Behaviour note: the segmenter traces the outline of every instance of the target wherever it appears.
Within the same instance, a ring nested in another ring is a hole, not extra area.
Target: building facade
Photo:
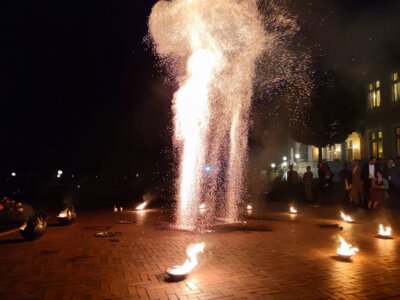
[[[400,91],[399,70],[395,70],[390,73],[382,74],[378,77],[374,78],[368,83],[367,90],[366,104],[367,110],[365,120],[365,129],[363,133],[363,146],[366,156],[374,155],[379,159],[386,159],[392,157],[396,157],[400,156]]]
[[[328,161],[351,161],[354,159],[362,159],[366,160],[369,156],[375,156],[380,160],[384,160],[390,158],[400,157],[400,69],[389,72],[380,74],[371,78],[365,88],[365,117],[363,129],[351,133],[343,143],[331,145],[322,148],[322,159]],[[291,140],[289,153],[295,153],[299,157],[299,161],[308,162],[314,162],[318,161],[318,147],[310,145],[303,145]]]

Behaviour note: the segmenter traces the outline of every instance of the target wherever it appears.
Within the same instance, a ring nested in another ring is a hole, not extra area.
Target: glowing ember
[[[199,209],[205,209],[206,208],[206,204],[205,203],[201,203],[199,207]]]
[[[195,244],[188,247],[186,251],[187,257],[188,257],[183,265],[178,266],[174,266],[170,268],[166,271],[169,275],[174,276],[184,276],[191,272],[194,268],[198,265],[197,254],[203,251],[205,247],[205,243],[203,242],[201,243]]]
[[[68,209],[64,209],[66,210],[61,211],[57,217],[60,218],[66,218],[67,217],[67,213]]]
[[[143,203],[137,206],[136,209],[137,210],[142,210],[146,207],[148,203],[147,202],[143,202]]]
[[[248,210],[252,210],[252,205],[250,204],[248,204],[246,208]]]
[[[343,213],[343,212],[339,213],[341,214],[341,218],[345,221],[349,223],[354,222],[354,219],[350,217],[350,216]]]
[[[383,226],[381,223],[379,226],[379,233],[378,231],[379,236],[386,237],[391,237],[392,230],[390,226]]]
[[[359,249],[346,242],[340,235],[339,238],[341,244],[339,248],[337,250],[337,254],[340,256],[344,257],[349,258],[354,255],[359,251]]]
[[[296,208],[292,206],[290,208],[290,213],[293,214],[297,214],[298,212]]]

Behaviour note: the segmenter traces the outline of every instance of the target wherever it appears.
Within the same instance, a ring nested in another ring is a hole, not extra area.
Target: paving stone
[[[257,219],[248,219],[246,231],[239,228],[223,232],[197,233],[175,230],[166,230],[162,220],[166,213],[155,210],[142,213],[140,221],[135,224],[115,224],[115,220],[138,218],[136,212],[115,213],[104,211],[79,213],[77,221],[73,226],[59,226],[49,227],[45,235],[36,242],[14,242],[20,238],[18,232],[13,231],[0,235],[0,299],[165,299],[375,299],[400,298],[400,239],[397,233],[393,240],[376,239],[377,222],[383,216],[369,212],[356,211],[360,224],[343,224],[337,218],[339,207],[332,206],[318,208],[302,207],[300,215],[293,219],[278,207],[254,213]],[[202,241],[206,243],[205,252],[199,256],[199,267],[182,282],[166,282],[165,270],[171,266],[181,264],[186,260],[186,247],[190,244]],[[339,233],[349,242],[360,247],[360,252],[349,263],[337,259],[335,253]],[[90,226],[98,226],[112,223],[111,230],[123,233],[117,238],[94,238],[95,230],[84,229]],[[390,221],[395,233],[400,229],[400,211],[385,212],[385,219]],[[343,231],[319,228],[317,224],[322,222],[338,222],[344,227]],[[254,230],[258,228],[268,228],[268,231]]]

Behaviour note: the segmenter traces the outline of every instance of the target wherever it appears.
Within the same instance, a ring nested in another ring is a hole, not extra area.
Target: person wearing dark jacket
[[[369,197],[369,192],[371,188],[372,184],[372,182],[376,176],[376,173],[381,170],[380,169],[378,163],[377,165],[376,157],[372,156],[371,155],[368,162],[363,165],[361,172],[361,179],[363,183],[364,195],[365,198]],[[368,203],[368,199],[364,199],[364,201],[365,207]]]
[[[389,186],[389,202],[390,206],[394,208],[398,208],[400,200],[400,166],[395,164],[393,159],[389,159],[387,163],[387,178]]]
[[[348,165],[349,164],[345,163],[343,165],[343,169],[339,172],[340,182],[340,186],[339,188],[341,199],[343,203],[347,203],[349,199],[349,192],[351,187],[352,177],[352,173],[353,172],[348,169]]]

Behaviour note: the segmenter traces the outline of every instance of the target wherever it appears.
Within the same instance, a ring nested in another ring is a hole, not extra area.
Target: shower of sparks
[[[261,4],[256,0],[161,0],[153,7],[149,20],[149,31],[154,48],[157,54],[175,77],[179,87],[173,97],[174,131],[174,141],[179,159],[177,186],[177,227],[195,230],[199,214],[199,206],[204,200],[213,211],[205,222],[210,223],[217,217],[231,223],[239,219],[240,204],[243,200],[245,170],[247,162],[247,151],[249,118],[255,73],[258,59],[266,60],[265,52],[282,45],[279,39],[286,30],[290,30],[291,20],[275,15],[267,19],[260,12]],[[275,64],[283,59],[275,59],[271,64]]]

